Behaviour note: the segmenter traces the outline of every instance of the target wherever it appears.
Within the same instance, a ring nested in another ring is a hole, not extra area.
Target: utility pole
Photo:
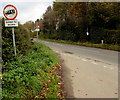
[[[88,40],[89,35],[88,28],[88,0],[86,3],[86,11],[87,23],[87,27],[86,31],[87,37],[87,42]]]

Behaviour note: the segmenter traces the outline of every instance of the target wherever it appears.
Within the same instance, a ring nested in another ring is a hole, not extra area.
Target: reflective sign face
[[[18,21],[16,20],[5,20],[5,27],[18,27]]]
[[[9,5],[5,6],[5,7],[3,11],[3,13],[6,19],[9,20],[14,20],[15,19],[17,15],[17,11],[16,7],[15,7],[12,5]]]
[[[36,28],[40,28],[39,24],[38,26],[37,24]]]

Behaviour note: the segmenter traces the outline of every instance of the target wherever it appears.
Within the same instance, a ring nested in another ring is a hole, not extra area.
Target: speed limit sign
[[[15,56],[16,56],[16,47],[15,40],[14,27],[18,27],[18,21],[14,19],[17,17],[18,13],[17,8],[15,6],[11,5],[6,5],[3,10],[4,17],[6,18],[5,21],[5,27],[12,27],[13,40],[13,44]]]
[[[18,13],[17,8],[15,6],[11,5],[6,5],[3,10],[3,13],[6,19],[9,20],[13,20],[17,17]]]

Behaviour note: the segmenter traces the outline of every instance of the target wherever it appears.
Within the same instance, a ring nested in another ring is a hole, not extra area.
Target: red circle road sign
[[[40,26],[38,25],[34,28],[40,28]]]
[[[18,13],[17,8],[15,6],[11,5],[6,5],[3,10],[3,13],[6,19],[9,20],[13,20],[17,17]]]

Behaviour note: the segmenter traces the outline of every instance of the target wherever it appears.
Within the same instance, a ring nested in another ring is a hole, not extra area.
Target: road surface
[[[41,40],[34,39],[35,41],[43,43],[50,47],[53,51],[59,54],[64,61],[63,64],[63,73],[65,84],[65,89],[67,92],[67,97],[70,98],[118,98],[118,52],[116,51],[106,50],[95,48],[79,46],[66,44],[50,42]]]

